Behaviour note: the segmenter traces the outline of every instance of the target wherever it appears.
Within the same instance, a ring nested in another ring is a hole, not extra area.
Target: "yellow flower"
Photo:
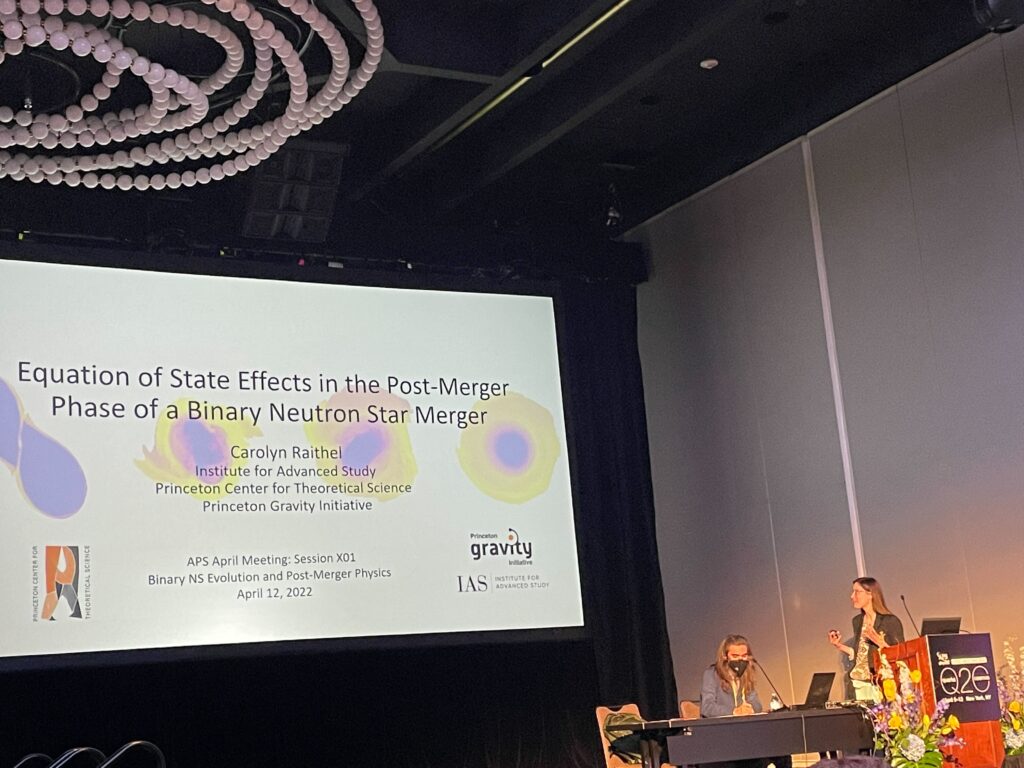
[[[915,669],[910,672],[910,678],[912,683],[916,684],[920,684],[922,677],[920,670]]]
[[[1016,730],[1021,730],[1022,725],[1022,721],[1016,718],[1012,718],[1012,726],[1013,730],[1018,731]]]
[[[889,727],[894,729],[898,729],[902,728],[904,724],[902,718],[898,713],[894,713],[889,719],[888,723]]]
[[[1022,709],[1022,704],[1020,700],[1015,700],[1010,702],[1008,706],[1008,710],[1013,713],[1017,714],[1021,713]]]
[[[882,689],[886,700],[891,701],[895,700],[897,691],[897,687],[895,681],[891,679],[885,679],[882,684]]]
[[[947,725],[950,729],[955,730],[960,727],[960,723],[958,719],[955,715],[950,715],[947,719]]]
[[[928,715],[924,714],[922,717],[922,724],[926,732],[930,727],[931,722]]]

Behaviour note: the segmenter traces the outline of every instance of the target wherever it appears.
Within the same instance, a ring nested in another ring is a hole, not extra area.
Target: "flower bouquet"
[[[964,741],[955,734],[960,723],[954,715],[945,715],[949,702],[945,699],[939,701],[931,714],[925,711],[920,671],[911,669],[903,662],[898,662],[898,684],[891,665],[883,654],[880,672],[882,702],[869,709],[875,734],[875,748],[883,751],[888,762],[895,768],[940,768],[945,760],[952,762],[953,758],[945,757],[940,749],[963,745]]]
[[[1020,647],[1016,655],[1011,642],[1017,638],[1010,638],[1004,641],[1004,665],[1000,670],[998,681],[1001,715],[1000,722],[1006,755],[1011,756],[1024,755],[1024,691],[1024,646]]]

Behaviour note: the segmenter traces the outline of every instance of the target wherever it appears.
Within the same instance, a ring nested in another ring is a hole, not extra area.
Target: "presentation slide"
[[[0,617],[0,657],[300,640],[583,626],[582,607],[553,309],[550,297],[405,290],[153,272],[0,260]]]

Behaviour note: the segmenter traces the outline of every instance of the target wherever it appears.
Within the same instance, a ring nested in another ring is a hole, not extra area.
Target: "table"
[[[859,707],[837,708],[774,712],[754,715],[695,719],[672,719],[617,725],[617,729],[634,731],[634,735],[623,737],[629,739],[640,737],[643,768],[659,768],[663,759],[673,765],[689,765],[792,754],[830,751],[855,753],[870,750],[874,740],[873,730],[864,710]]]

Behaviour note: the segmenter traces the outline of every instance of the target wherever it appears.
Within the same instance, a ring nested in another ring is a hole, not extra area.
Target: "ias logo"
[[[80,600],[80,579],[82,572],[79,546],[45,546],[42,580],[44,584],[45,594],[38,616],[38,620],[49,621],[67,618],[83,619],[83,607]],[[38,560],[34,557],[34,565],[38,569]],[[33,581],[38,582],[36,576]]]
[[[489,591],[488,576],[483,574],[468,574],[457,576],[459,593],[485,593]]]

